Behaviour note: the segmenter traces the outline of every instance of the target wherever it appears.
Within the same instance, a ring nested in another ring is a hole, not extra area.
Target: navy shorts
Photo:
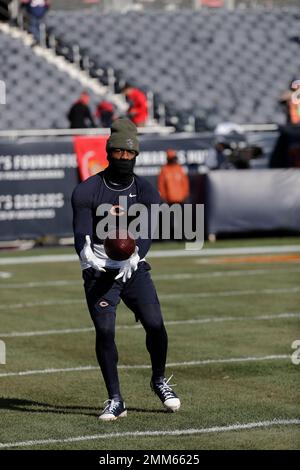
[[[97,271],[92,268],[84,269],[82,275],[83,275],[85,292],[88,306],[92,319],[96,315],[103,312],[107,312],[115,313],[118,305],[122,299],[127,307],[134,312],[137,322],[145,304],[159,304],[157,293],[149,272],[151,268],[147,262],[143,261],[138,264],[138,269],[133,273],[131,278],[124,283],[122,279],[114,280],[120,270],[111,269],[104,272]]]

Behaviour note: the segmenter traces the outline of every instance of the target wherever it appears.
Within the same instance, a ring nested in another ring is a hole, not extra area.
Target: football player
[[[97,236],[97,227],[100,218],[96,213],[100,204],[110,204],[121,217],[124,211],[119,207],[120,196],[126,197],[127,209],[134,203],[142,204],[150,211],[151,205],[160,203],[159,193],[147,180],[134,174],[134,165],[139,152],[139,145],[136,126],[127,118],[119,118],[112,124],[110,137],[106,147],[109,165],[106,169],[80,183],[75,189],[72,196],[73,220],[75,247],[80,259],[87,303],[96,331],[96,354],[108,393],[108,400],[99,418],[104,421],[114,420],[127,415],[127,409],[120,388],[117,366],[118,354],[115,342],[115,332],[116,310],[121,298],[146,330],[146,346],[150,356],[152,368],[151,387],[166,408],[171,411],[177,411],[180,407],[180,401],[165,377],[165,367],[167,354],[168,340],[156,291],[149,272],[152,267],[144,260],[151,244],[151,237],[136,239],[136,250],[127,261],[115,261],[110,259],[105,252],[102,239]]]

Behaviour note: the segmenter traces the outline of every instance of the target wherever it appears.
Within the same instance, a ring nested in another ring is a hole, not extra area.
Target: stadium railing
[[[104,135],[110,132],[110,129],[106,128],[87,128],[83,129],[46,129],[10,130],[0,130],[0,138],[9,138],[13,139],[27,137],[54,137],[86,135]],[[148,127],[138,128],[138,134],[156,134],[167,135],[175,132],[175,128],[170,126],[166,127],[156,126],[146,126]]]
[[[16,130],[0,130],[0,138],[13,138],[11,139],[26,137],[57,137],[62,136],[95,135],[104,135],[111,131],[107,128],[86,128],[84,129],[38,129]],[[147,126],[142,128],[138,128],[138,134],[156,134],[167,135],[175,133],[175,128],[171,126]],[[278,125],[274,124],[259,124],[253,125],[251,124],[247,125],[240,125],[240,128],[245,132],[263,132],[278,131]],[[210,132],[198,133],[204,135],[212,133]],[[178,135],[183,135],[183,133],[179,133]]]

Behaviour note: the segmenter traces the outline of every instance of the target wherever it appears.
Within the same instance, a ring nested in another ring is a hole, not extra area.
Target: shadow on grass
[[[102,408],[101,407],[66,405],[57,405],[41,402],[26,399],[1,397],[0,400],[0,409],[5,410],[24,412],[31,413],[44,413],[67,414],[74,414],[98,417],[100,412]],[[156,409],[134,408],[128,407],[128,412],[145,413],[166,413],[166,410],[160,409]]]

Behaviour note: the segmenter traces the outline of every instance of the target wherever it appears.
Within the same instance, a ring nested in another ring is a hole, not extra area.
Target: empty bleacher
[[[0,71],[0,79],[6,83],[6,105],[1,105],[0,130],[21,129],[69,128],[69,124],[66,115],[72,103],[77,99],[83,88],[81,83],[67,74],[34,52],[31,47],[25,45],[21,39],[13,37],[0,31],[0,48],[1,52]],[[93,104],[97,103],[97,97],[91,92]]]
[[[82,52],[90,58],[96,67],[103,69],[112,67],[121,82],[128,81],[146,91],[153,91],[157,102],[165,103],[169,117],[176,116],[184,123],[192,115],[196,120],[196,124],[211,127],[222,121],[234,121],[238,123],[283,123],[285,119],[283,110],[277,100],[288,85],[291,79],[300,74],[300,8],[275,9],[251,9],[208,11],[158,11],[118,13],[102,13],[97,10],[81,11],[60,11],[49,13],[47,20],[48,30],[53,32],[62,45],[71,46],[78,43]]]

